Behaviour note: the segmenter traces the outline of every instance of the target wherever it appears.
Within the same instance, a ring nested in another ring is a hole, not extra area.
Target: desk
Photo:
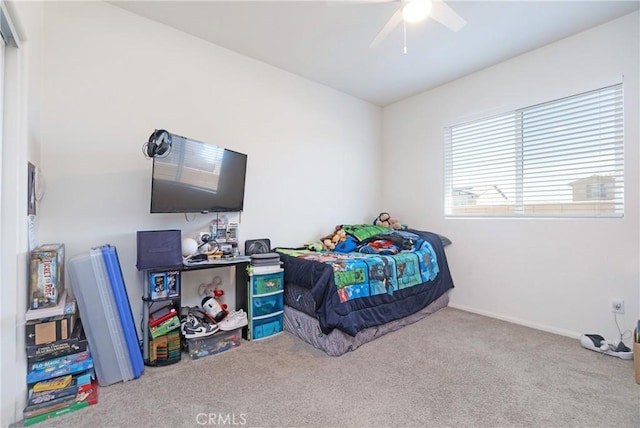
[[[178,309],[180,308],[182,289],[182,284],[180,284],[180,291],[177,297],[172,297],[152,300],[150,297],[150,284],[149,282],[150,274],[160,272],[175,271],[184,272],[229,267],[233,267],[235,271],[234,277],[236,309],[242,309],[247,313],[248,291],[249,277],[246,269],[250,262],[250,258],[241,258],[239,259],[225,259],[211,263],[202,263],[172,267],[145,269],[144,274],[143,307],[142,332],[143,338],[142,342],[143,352],[143,359],[147,365],[149,362],[149,311],[152,304],[165,301],[177,303]],[[242,330],[242,337],[247,339],[247,335],[248,327],[244,326]]]

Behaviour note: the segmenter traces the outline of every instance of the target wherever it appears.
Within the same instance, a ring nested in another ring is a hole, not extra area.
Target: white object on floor
[[[225,331],[229,331],[246,326],[248,323],[247,315],[241,308],[240,310],[234,311],[228,314],[222,321],[218,323],[220,330]]]
[[[584,348],[607,355],[614,356],[622,359],[629,360],[633,359],[633,351],[622,342],[620,342],[616,345],[608,343],[602,336],[595,334],[585,334],[580,337],[580,343]]]

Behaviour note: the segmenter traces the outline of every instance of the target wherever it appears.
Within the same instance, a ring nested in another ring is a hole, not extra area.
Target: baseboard
[[[538,330],[569,337],[575,339],[579,339],[583,333],[579,333],[567,330],[554,328],[549,326],[533,323],[520,319],[497,314],[491,312],[480,310],[470,307],[449,302],[448,306],[452,308],[485,316],[520,325]]]

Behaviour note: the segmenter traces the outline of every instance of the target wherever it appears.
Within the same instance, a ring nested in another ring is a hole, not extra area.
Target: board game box
[[[35,320],[26,322],[25,327],[25,342],[27,346],[41,345],[54,342],[61,340],[66,340],[70,338],[73,332],[78,315],[77,312],[73,314],[50,318],[43,320]]]
[[[42,361],[44,360],[76,353],[86,351],[88,343],[84,331],[82,324],[81,319],[77,319],[70,337],[68,339],[37,345],[27,346],[26,350],[28,362]]]
[[[89,351],[85,351],[79,353],[34,363],[29,365],[29,370],[27,374],[27,384],[29,384],[53,378],[64,375],[73,374],[93,368],[93,361]]]
[[[63,243],[42,245],[31,251],[30,258],[30,308],[33,309],[43,308],[56,306],[63,294],[64,288],[64,270],[65,248]]]
[[[28,426],[68,413],[87,407],[98,403],[98,382],[94,380],[93,382],[80,386],[76,395],[75,400],[68,404],[54,410],[28,417],[26,415],[23,422],[24,426]]]

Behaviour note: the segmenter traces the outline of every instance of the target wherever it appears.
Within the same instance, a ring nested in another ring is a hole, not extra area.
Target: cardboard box
[[[635,380],[637,384],[640,384],[640,343],[635,343],[633,344],[634,356]]]
[[[33,250],[30,256],[30,289],[29,300],[31,309],[36,309],[54,307],[58,304],[63,295],[64,289],[64,261],[65,257],[64,244],[45,244]]]
[[[27,322],[25,327],[26,329],[26,336],[25,341],[27,347],[49,343],[64,340],[71,338],[77,316],[77,313],[75,314],[52,318],[46,321],[41,321],[37,320]]]

